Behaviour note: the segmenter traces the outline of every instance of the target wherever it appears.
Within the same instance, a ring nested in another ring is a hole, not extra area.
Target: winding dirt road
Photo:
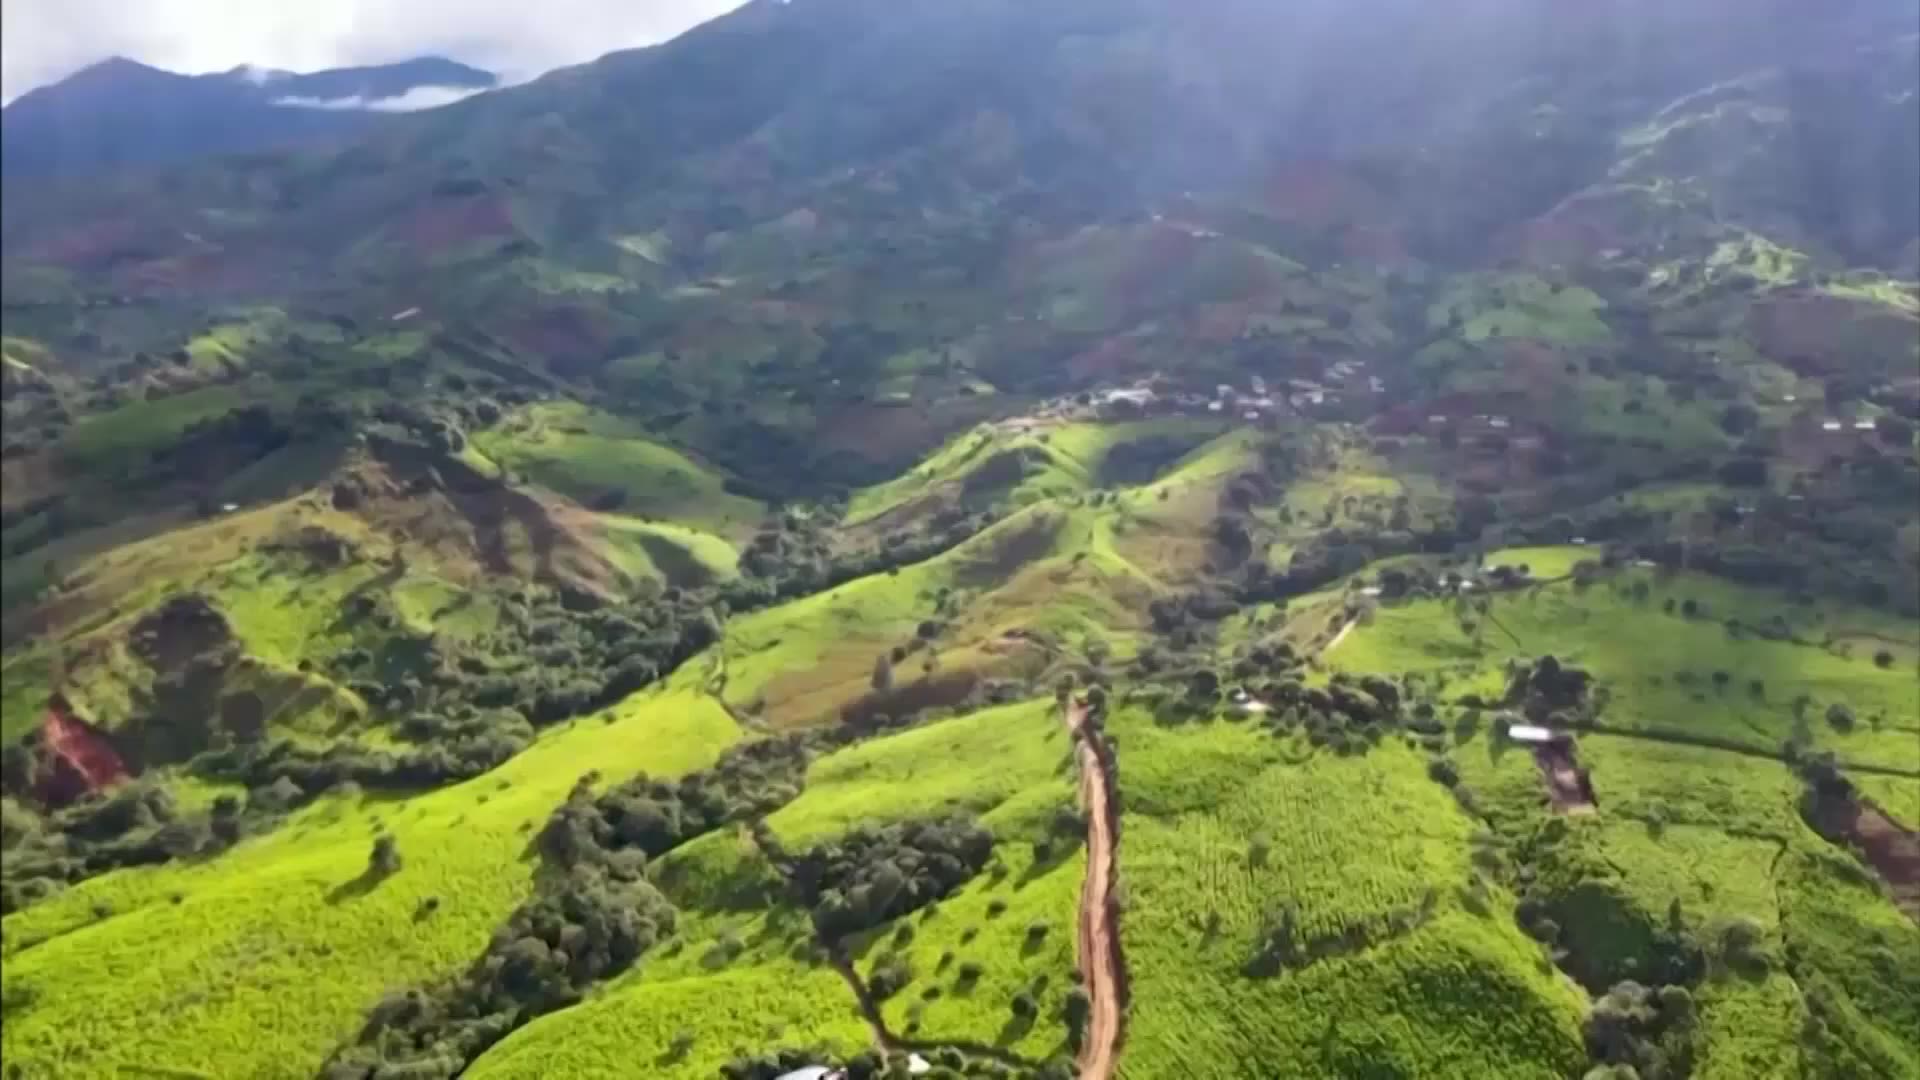
[[[1119,929],[1114,925],[1115,835],[1108,769],[1084,731],[1089,709],[1077,700],[1065,712],[1066,725],[1075,736],[1081,776],[1082,799],[1089,816],[1087,866],[1079,920],[1079,954],[1083,981],[1091,1000],[1091,1015],[1080,1059],[1080,1080],[1110,1080],[1121,1038],[1124,1007]]]

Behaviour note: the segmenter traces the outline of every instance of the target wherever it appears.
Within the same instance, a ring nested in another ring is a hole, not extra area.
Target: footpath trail
[[[1116,823],[1112,818],[1111,777],[1085,730],[1089,712],[1084,703],[1071,702],[1064,717],[1069,730],[1076,736],[1083,800],[1089,819],[1087,868],[1079,916],[1079,953],[1083,980],[1091,1000],[1091,1016],[1080,1062],[1079,1080],[1111,1080],[1120,1042],[1124,1007],[1119,934],[1113,919],[1116,906],[1113,900]]]

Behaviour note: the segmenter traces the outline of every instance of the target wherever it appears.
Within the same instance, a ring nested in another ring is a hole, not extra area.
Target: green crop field
[[[1612,697],[1602,720],[1610,726],[1663,730],[1726,740],[1775,754],[1795,730],[1795,700],[1802,697],[1813,744],[1848,760],[1920,772],[1920,745],[1912,737],[1920,718],[1911,672],[1877,666],[1864,650],[1851,656],[1819,644],[1838,628],[1879,623],[1873,615],[1837,605],[1795,606],[1783,595],[1731,586],[1688,574],[1669,579],[1632,569],[1587,588],[1566,581],[1491,597],[1490,616],[1464,615],[1477,624],[1472,635],[1461,629],[1462,609],[1453,601],[1423,600],[1379,609],[1370,625],[1357,628],[1328,659],[1333,668],[1352,671],[1421,671],[1446,674],[1459,689],[1499,697],[1501,669],[1508,660],[1552,654],[1587,668],[1607,683]],[[1844,731],[1823,719],[1832,705],[1845,705],[1858,720]],[[1759,636],[1777,615],[1793,638],[1777,640]],[[1671,615],[1663,607],[1668,599],[1682,602]]]
[[[1067,3],[847,3],[740,3],[679,35],[496,86],[416,115],[310,109],[292,143],[198,117],[260,112],[259,79],[180,79],[119,60],[8,89],[0,372],[0,1080],[132,1076],[354,1080],[571,1077],[770,1080],[808,1064],[838,1076],[940,1080],[1920,1080],[1920,218],[1920,48],[1893,0],[1495,5],[1466,19],[1451,4]],[[436,60],[288,79],[410,84]],[[196,122],[141,126],[127,92]]]
[[[583,773],[597,769],[609,782],[640,770],[666,777],[708,765],[738,734],[733,722],[709,699],[673,694],[639,697],[616,708],[611,725],[593,717],[552,733],[501,769],[464,784],[411,798],[326,797],[268,836],[244,843],[218,860],[108,873],[5,920],[5,1000],[37,1004],[4,1026],[6,1060],[53,1075],[103,1075],[125,1067],[167,1068],[216,1076],[302,1076],[354,1030],[382,992],[457,972],[478,956],[496,925],[528,892],[527,840]],[[394,836],[405,864],[400,872],[368,888],[365,874],[372,837],[382,831]],[[440,897],[437,911],[422,917],[422,900]]]
[[[1120,862],[1127,895],[1123,919],[1136,1000],[1122,1072],[1129,1076],[1311,1076],[1342,1072],[1364,1059],[1420,1076],[1557,1075],[1578,1059],[1578,996],[1554,975],[1542,974],[1538,948],[1498,919],[1467,914],[1454,895],[1470,881],[1468,840],[1474,824],[1425,773],[1421,759],[1391,742],[1358,760],[1317,755],[1246,725],[1213,720],[1197,727],[1161,728],[1143,714],[1123,710],[1113,720],[1127,805]],[[1318,937],[1352,929],[1376,936],[1373,947],[1337,951],[1302,968],[1259,979],[1242,972],[1268,919],[1285,904],[1294,906],[1300,935]],[[1394,912],[1420,910],[1430,889],[1433,907],[1406,932],[1390,929]]]
[[[709,1080],[723,1064],[767,1046],[815,1047],[825,1053],[853,1053],[872,1040],[845,982],[830,966],[806,959],[806,916],[786,910],[784,921],[765,915],[684,916],[676,941],[585,1003],[534,1021],[484,1054],[465,1074],[476,1078],[629,1077],[638,1072],[671,1080]],[[676,1050],[675,1039],[684,1033],[691,1041],[685,1050]]]
[[[588,504],[610,492],[620,494],[618,510],[725,533],[749,532],[764,511],[755,501],[723,491],[721,475],[666,445],[648,440],[645,433],[623,420],[579,406],[555,404],[532,407],[514,415],[498,426],[474,435],[474,443],[492,459],[548,487]]]
[[[1051,701],[996,707],[881,738],[823,757],[810,768],[804,795],[768,818],[776,834],[792,848],[837,835],[862,822],[941,816],[961,810],[980,815],[990,823],[1002,817],[1023,833],[1059,799],[1070,797],[1070,743],[1055,706]]]

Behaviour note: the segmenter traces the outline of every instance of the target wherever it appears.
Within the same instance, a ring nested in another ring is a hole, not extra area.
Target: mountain
[[[0,173],[10,178],[95,175],[120,169],[148,167],[362,131],[385,111],[447,101],[497,85],[496,76],[443,58],[429,57],[380,66],[348,68],[303,74],[244,67],[221,73],[190,76],[167,72],[118,56],[90,66],[60,82],[28,92],[0,112]]]
[[[814,1065],[859,1077],[1870,1077],[1920,1075],[1920,754],[1920,47],[1911,0],[1460,0],[963,0],[755,0],[676,39],[330,139],[8,190],[0,215],[0,1055],[25,1075],[103,1075],[130,1063],[187,1076],[379,1076],[773,1078]]]

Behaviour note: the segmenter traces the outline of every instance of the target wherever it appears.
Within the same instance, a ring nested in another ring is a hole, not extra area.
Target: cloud
[[[498,72],[510,83],[559,66],[587,61],[609,51],[657,43],[739,5],[741,0],[466,0],[456,3],[394,3],[390,0],[301,0],[291,3],[250,0],[5,0],[0,5],[0,100],[8,100],[109,56],[123,55],[157,67],[184,72],[224,71],[243,64],[294,71],[391,62],[429,54],[443,55]]]
[[[381,112],[408,112],[442,107],[483,92],[482,88],[447,86],[418,86],[398,95],[380,98],[369,98],[358,96],[326,99],[294,96],[282,97],[271,102],[275,106],[329,110],[361,110]]]

